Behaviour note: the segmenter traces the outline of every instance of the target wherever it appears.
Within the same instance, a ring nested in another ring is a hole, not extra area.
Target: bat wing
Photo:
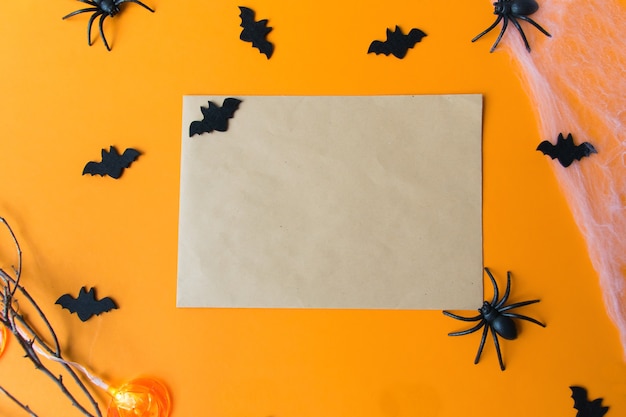
[[[223,103],[221,110],[221,114],[226,121],[226,125],[224,130],[216,129],[217,130],[224,131],[228,128],[227,120],[233,118],[235,113],[238,109],[240,104],[242,101],[238,99],[234,98],[226,98]]]
[[[584,411],[588,405],[588,396],[587,391],[585,388],[577,386],[571,386],[570,388],[572,392],[571,396],[574,401],[574,408],[579,411]]]
[[[239,6],[240,12],[241,23],[240,27],[247,28],[254,24],[255,20],[254,21],[255,13],[252,9],[251,9],[247,7]],[[243,40],[248,41],[248,40],[241,38]],[[244,36],[243,34],[240,36]]]
[[[591,143],[587,142],[583,142],[575,148],[574,155],[574,157],[578,160],[579,160],[584,157],[586,157],[592,154],[593,153],[597,153],[596,149],[595,148]]]
[[[131,148],[127,148],[121,156],[121,162],[124,168],[126,168],[130,166],[132,162],[133,162],[140,156],[140,152],[135,149]]]
[[[239,107],[239,106],[242,101],[238,99],[230,97],[228,98],[224,99],[222,108],[223,108],[228,111],[229,117],[232,118],[235,112]]]
[[[412,28],[414,29],[411,29],[407,36],[407,39],[410,43],[410,47],[412,47],[417,43],[421,41],[427,34],[421,30],[416,28]]]
[[[76,306],[77,300],[72,296],[68,294],[64,294],[57,299],[55,303],[59,305],[63,308],[68,309],[71,313],[75,313],[76,311]]]
[[[263,29],[256,32],[260,32],[255,35],[251,42],[253,47],[257,48],[262,54],[266,55],[267,59],[270,59],[272,55],[274,50],[274,46],[271,42],[266,39],[267,34],[271,31],[271,28],[265,28],[265,22],[267,24],[267,19],[256,23],[258,24],[263,22],[264,26],[259,29]]]
[[[85,166],[83,170],[83,175],[87,174],[94,175],[98,175],[103,176],[107,174],[106,166],[99,162],[89,161]]]
[[[557,158],[558,154],[557,149],[557,147],[550,142],[546,140],[544,141],[543,141],[538,145],[537,150],[542,152],[545,155],[549,156],[553,159]]]
[[[272,28],[267,26],[268,20],[264,19],[259,21],[255,21],[255,12],[249,8],[240,6],[240,10],[241,26],[243,29],[240,35],[240,39],[247,42],[251,42],[253,47],[257,48],[261,53],[265,54],[268,59],[272,56],[274,49],[274,45],[266,39],[267,35],[271,32]]]
[[[95,302],[93,306],[93,314],[98,315],[99,315],[105,312],[108,312],[114,309],[117,309],[118,307],[114,301],[109,297],[105,297]]]
[[[594,399],[593,401],[589,401],[588,397],[588,393],[585,388],[578,386],[570,386],[572,393],[571,397],[574,399],[574,408],[578,411],[576,417],[602,417],[608,412],[609,408],[608,406],[602,406],[602,398]]]
[[[206,125],[203,121],[192,121],[190,125],[189,131],[189,135],[190,137],[195,135],[198,134],[206,133],[210,132]]]
[[[383,54],[387,56],[391,53],[391,52],[386,42],[376,40],[372,42],[371,43],[369,47],[368,52],[369,53],[375,53],[376,55]]]

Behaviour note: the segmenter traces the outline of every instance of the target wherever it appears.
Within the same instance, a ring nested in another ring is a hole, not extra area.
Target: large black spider
[[[443,310],[444,315],[463,321],[480,321],[477,325],[469,329],[461,331],[449,333],[449,336],[460,336],[475,332],[484,327],[480,344],[474,363],[478,364],[485,343],[488,330],[491,330],[493,337],[501,370],[505,370],[498,339],[498,335],[506,339],[511,340],[516,339],[518,334],[516,325],[513,318],[526,320],[544,327],[546,325],[528,316],[508,312],[508,310],[539,302],[538,299],[506,305],[510,292],[511,282],[511,273],[507,271],[507,284],[505,292],[501,300],[498,301],[499,293],[498,287],[494,278],[488,268],[485,269],[494,287],[494,294],[491,302],[484,301],[482,307],[478,309],[479,315],[472,317],[463,317]]]
[[[490,52],[494,51],[507,28],[509,21],[511,21],[520,34],[528,52],[532,51],[526,37],[517,19],[520,19],[533,25],[544,34],[549,37],[551,36],[546,30],[528,16],[536,12],[539,8],[538,3],[534,0],[499,0],[493,3],[494,9],[494,13],[498,16],[492,25],[471,40],[474,42],[495,28],[500,21],[503,20],[502,28],[495,42],[491,48]]]
[[[104,35],[103,26],[104,20],[108,17],[113,17],[120,12],[120,5],[124,3],[134,3],[140,5],[151,12],[155,11],[138,0],[77,0],[83,3],[93,6],[75,11],[63,17],[62,20],[78,14],[89,12],[93,12],[88,22],[87,33],[88,43],[91,47],[91,31],[92,25],[95,19],[100,15],[99,24],[99,30],[104,44],[108,51],[112,51]]]

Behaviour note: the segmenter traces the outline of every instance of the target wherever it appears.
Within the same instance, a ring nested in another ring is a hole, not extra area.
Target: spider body
[[[501,370],[506,370],[503,362],[498,339],[498,335],[508,340],[513,340],[517,338],[518,334],[517,327],[514,319],[522,319],[539,325],[545,328],[544,324],[531,317],[509,312],[509,310],[520,307],[539,302],[541,300],[531,300],[505,305],[509,298],[511,285],[511,275],[509,271],[507,274],[507,284],[505,292],[502,299],[498,300],[499,296],[499,290],[496,281],[488,268],[485,268],[494,288],[494,294],[491,302],[485,301],[482,306],[478,309],[479,315],[472,317],[465,317],[454,314],[447,311],[443,311],[444,315],[463,321],[478,321],[479,323],[469,329],[461,331],[449,333],[449,336],[459,336],[469,334],[477,331],[483,328],[482,336],[477,354],[474,363],[478,363],[483,350],[488,332],[491,330]]]
[[[540,8],[537,2],[533,0],[515,0],[513,1],[499,1],[493,4],[494,6],[494,14],[499,15],[503,14],[507,15],[511,15],[528,16],[533,14]]]
[[[95,2],[103,12],[111,17],[115,16],[116,14],[120,12],[119,5],[119,3],[117,3],[113,0],[93,0],[94,4]]]
[[[490,52],[494,51],[506,30],[510,21],[513,24],[520,34],[528,52],[532,51],[530,47],[524,32],[519,24],[518,19],[528,22],[548,37],[552,37],[549,33],[537,23],[528,16],[533,15],[539,8],[538,3],[534,0],[499,0],[493,3],[494,9],[494,13],[498,16],[492,25],[471,40],[474,42],[495,28],[501,20],[503,22],[501,30],[495,42],[491,48]]]
[[[509,317],[503,315],[486,300],[483,305],[479,310],[487,324],[499,335],[508,340],[512,340],[516,339],[518,334],[515,322]]]
[[[87,36],[88,44],[91,45],[91,31],[93,23],[98,16],[100,16],[99,23],[99,31],[104,44],[109,52],[111,49],[103,32],[103,22],[108,17],[113,17],[120,13],[120,5],[124,3],[134,3],[139,5],[151,12],[155,11],[138,0],[77,0],[93,7],[90,7],[81,9],[73,12],[63,17],[62,20],[83,13],[93,13],[89,19],[87,30]]]

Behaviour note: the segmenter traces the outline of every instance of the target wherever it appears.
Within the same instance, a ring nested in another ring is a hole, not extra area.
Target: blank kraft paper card
[[[231,96],[241,101],[237,107],[228,96],[184,96],[183,106],[178,261],[177,306],[188,307],[404,309],[474,309],[482,302],[482,177],[481,154],[482,97],[478,95],[427,95],[415,96]],[[193,123],[214,126],[210,132],[189,134]]]

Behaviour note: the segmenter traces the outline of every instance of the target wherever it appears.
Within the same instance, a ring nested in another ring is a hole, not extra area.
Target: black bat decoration
[[[240,12],[241,23],[240,25],[243,29],[240,35],[240,39],[247,42],[251,42],[253,47],[258,48],[261,53],[266,55],[267,59],[270,59],[274,50],[274,45],[267,40],[267,35],[272,31],[272,27],[267,27],[268,20],[266,19],[255,21],[255,12],[250,8],[239,6]]]
[[[88,292],[84,286],[80,290],[78,297],[76,298],[69,294],[64,294],[58,298],[55,304],[59,304],[62,308],[66,308],[72,313],[77,313],[78,317],[84,322],[93,316],[119,308],[109,296],[96,301],[95,288],[92,287]]]
[[[572,133],[568,134],[567,138],[564,138],[562,133],[559,133],[556,144],[554,145],[547,140],[540,143],[537,150],[549,156],[553,159],[557,159],[563,167],[567,167],[571,165],[574,160],[579,160],[592,154],[597,152],[593,145],[588,142],[584,142],[579,145],[575,145],[573,140]]]
[[[393,32],[389,29],[386,30],[387,37],[386,41],[375,40],[369,45],[368,53],[383,54],[387,56],[391,54],[400,59],[405,57],[409,49],[413,48],[415,44],[421,41],[423,37],[428,36],[424,32],[416,28],[411,29],[408,34],[404,34],[398,25]]]
[[[140,154],[140,152],[132,148],[127,148],[121,156],[114,146],[110,146],[109,152],[102,148],[101,154],[102,156],[102,162],[97,162],[91,161],[86,164],[83,171],[83,175],[87,174],[104,176],[107,175],[115,179],[120,178],[125,168],[127,168],[137,159]]]
[[[577,411],[576,417],[602,417],[608,412],[609,406],[602,406],[602,398],[595,399],[592,401],[588,401],[588,394],[585,388],[577,386],[570,386],[572,393],[571,397],[574,399],[574,407]]]
[[[228,130],[228,120],[234,117],[234,114],[242,101],[234,98],[225,98],[221,107],[211,101],[208,102],[208,107],[201,107],[201,111],[203,115],[203,120],[191,122],[189,130],[190,137],[196,134],[209,133],[215,130],[216,131],[224,132]]]

